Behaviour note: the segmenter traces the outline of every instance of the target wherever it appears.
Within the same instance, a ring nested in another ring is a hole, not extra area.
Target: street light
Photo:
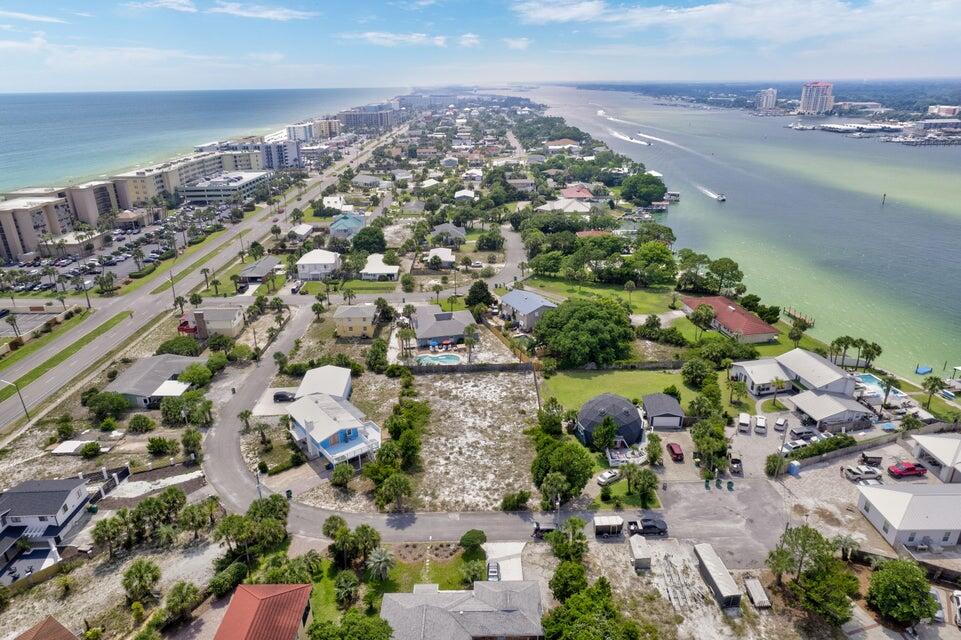
[[[16,390],[18,396],[21,402],[26,417],[29,421],[30,416],[19,386],[14,382],[10,382],[6,380],[0,379],[0,383],[3,383],[9,386],[13,386]]]

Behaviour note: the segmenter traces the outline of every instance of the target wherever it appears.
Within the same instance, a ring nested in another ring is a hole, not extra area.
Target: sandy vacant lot
[[[536,413],[538,402],[530,373],[477,373],[471,374],[437,374],[418,376],[416,382],[420,398],[430,403],[432,413],[423,442],[422,455],[424,470],[420,477],[419,495],[423,508],[434,510],[495,510],[506,492],[524,489],[533,490],[530,472],[533,449],[528,437],[523,433]]]

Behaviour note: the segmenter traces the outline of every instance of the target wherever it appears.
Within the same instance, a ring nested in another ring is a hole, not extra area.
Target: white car
[[[618,470],[613,469],[609,469],[604,471],[598,476],[597,480],[597,484],[601,486],[605,486],[611,484],[616,481],[620,478],[620,474]]]
[[[929,592],[936,602],[938,607],[932,618],[935,623],[943,623],[945,620],[945,615],[944,604],[939,590],[932,587]]]
[[[783,432],[787,428],[788,422],[786,418],[780,417],[775,421],[774,428],[776,431]]]
[[[808,443],[802,440],[795,440],[787,442],[781,449],[780,452],[783,455],[788,455],[794,451],[801,448],[805,447]]]
[[[762,415],[755,415],[755,432],[762,434],[766,433],[767,429],[767,424],[766,417]]]
[[[863,465],[860,466],[849,466],[844,469],[844,474],[848,479],[853,481],[873,479],[881,479],[881,474],[879,470],[875,468]]]
[[[955,590],[950,597],[950,602],[953,607],[955,611],[955,622],[956,626],[961,627],[961,590]]]

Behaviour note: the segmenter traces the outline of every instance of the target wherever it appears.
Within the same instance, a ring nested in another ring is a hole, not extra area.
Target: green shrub
[[[145,264],[143,268],[139,270],[131,272],[129,275],[132,279],[139,279],[151,274],[156,270],[156,263],[151,263],[149,264]]]
[[[462,548],[469,552],[480,548],[487,540],[486,534],[482,531],[478,529],[471,529],[464,533],[460,539],[459,543]]]
[[[153,430],[155,428],[156,424],[151,418],[143,414],[135,414],[130,420],[128,424],[128,430],[132,433],[146,433]]]
[[[235,562],[214,576],[210,581],[209,586],[212,593],[218,597],[222,597],[228,594],[247,577],[248,570],[247,566],[241,562]]]
[[[101,445],[97,442],[88,442],[79,448],[79,452],[82,458],[87,460],[95,458],[101,454]]]
[[[147,452],[154,456],[159,457],[169,455],[175,455],[179,449],[179,444],[176,440],[157,436],[149,438],[147,445]]]
[[[521,490],[513,493],[508,493],[502,498],[501,507],[501,511],[517,511],[526,509],[530,498],[530,491]]]
[[[202,350],[201,344],[195,339],[189,336],[181,335],[169,339],[163,342],[157,349],[156,354],[170,354],[186,356],[196,356],[200,354]]]
[[[836,450],[854,446],[857,442],[852,436],[845,434],[838,434],[830,438],[819,441],[796,450],[789,456],[794,459],[802,459],[816,456]]]

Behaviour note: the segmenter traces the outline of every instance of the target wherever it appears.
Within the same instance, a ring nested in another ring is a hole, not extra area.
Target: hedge
[[[154,272],[156,268],[156,264],[150,263],[152,264],[146,264],[142,269],[130,273],[129,277],[136,279],[142,278]]]
[[[810,444],[795,451],[789,456],[794,459],[801,459],[813,457],[855,445],[857,442],[852,436],[845,434],[838,434],[833,437]]]

